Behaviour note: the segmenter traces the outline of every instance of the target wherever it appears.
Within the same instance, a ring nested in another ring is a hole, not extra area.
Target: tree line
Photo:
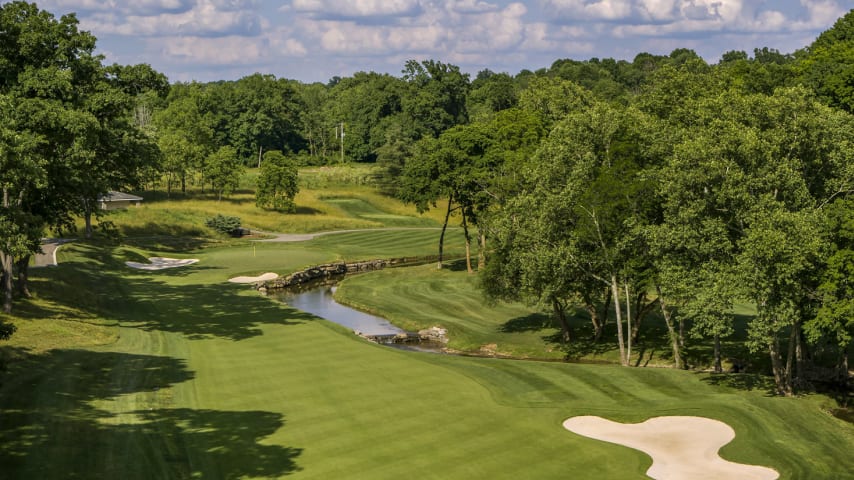
[[[377,165],[382,189],[422,209],[442,208],[446,221],[458,219],[466,237],[468,270],[473,272],[475,254],[484,292],[492,300],[520,300],[552,309],[567,343],[575,340],[567,315],[576,306],[583,306],[599,341],[609,316],[615,315],[621,359],[627,365],[645,317],[656,310],[667,323],[675,366],[684,367],[683,348],[696,337],[714,339],[717,370],[721,368],[720,341],[733,333],[733,303],[749,300],[760,312],[749,326],[750,347],[768,353],[779,391],[790,395],[832,357],[834,376],[846,378],[854,321],[850,275],[854,267],[854,231],[850,195],[854,179],[851,143],[854,96],[854,10],[805,48],[790,54],[766,48],[726,52],[717,64],[709,64],[690,49],[676,49],[668,55],[639,54],[633,59],[557,60],[547,68],[510,74],[483,70],[472,78],[456,66],[436,60],[406,62],[399,76],[366,71],[309,84],[258,73],[235,81],[173,83],[147,65],[107,65],[94,53],[95,37],[79,30],[74,14],[56,17],[25,1],[0,5],[0,173],[3,201],[0,217],[0,261],[5,312],[11,311],[14,272],[22,273],[47,230],[71,229],[74,217],[83,216],[89,233],[98,196],[112,189],[164,188],[168,194],[194,186],[227,196],[245,166],[261,166],[258,207],[292,211],[297,185],[294,166],[368,161]]]

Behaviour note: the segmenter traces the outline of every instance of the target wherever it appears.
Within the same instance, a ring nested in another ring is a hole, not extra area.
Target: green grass
[[[408,477],[446,479],[642,478],[650,459],[633,450],[581,437],[561,429],[561,421],[573,415],[594,414],[621,421],[638,421],[657,415],[700,415],[725,421],[737,431],[736,440],[722,451],[729,460],[774,467],[786,478],[839,479],[854,471],[854,427],[826,413],[833,403],[823,396],[789,399],[770,397],[761,378],[736,375],[715,376],[671,370],[458,357],[400,351],[368,343],[340,327],[258,295],[248,287],[224,283],[231,275],[282,272],[337,258],[373,258],[434,253],[437,232],[416,230],[363,232],[327,236],[299,244],[231,244],[169,254],[200,259],[200,263],[181,269],[147,272],[128,269],[123,262],[161,254],[134,246],[111,246],[77,243],[62,248],[59,267],[32,271],[36,300],[16,303],[23,317],[12,318],[22,330],[0,348],[9,363],[0,378],[0,469],[3,478],[235,478],[376,479]],[[56,338],[37,347],[26,323],[67,326],[41,329],[40,334]],[[389,270],[381,275],[429,276],[430,266],[414,270]],[[86,335],[65,336],[75,322],[89,330]],[[467,318],[479,308],[454,298]]]
[[[477,276],[467,274],[461,260],[446,269],[437,270],[433,265],[403,270],[390,270],[351,277],[342,282],[335,295],[340,302],[383,317],[406,329],[415,331],[436,325],[448,329],[451,349],[477,355],[507,356],[548,360],[561,359],[598,363],[620,363],[613,312],[600,342],[592,342],[593,330],[586,312],[575,310],[569,318],[573,338],[567,345],[561,342],[559,331],[551,313],[516,303],[487,304],[477,286]],[[646,316],[638,339],[633,346],[632,363],[636,365],[663,367],[672,366],[672,355],[665,324],[655,311]],[[743,364],[749,363],[754,371],[762,371],[767,362],[766,355],[750,353],[745,346],[746,324],[755,312],[748,306],[740,305],[736,322],[736,334],[722,342],[722,351],[727,358],[737,358]],[[713,362],[712,341],[691,339],[683,354],[685,360],[696,369],[709,369]]]
[[[560,331],[554,327],[549,316],[519,304],[486,305],[476,286],[477,277],[460,270],[461,261],[439,271],[434,264],[412,268],[388,270],[350,277],[341,283],[335,294],[336,299],[342,303],[382,316],[405,329],[414,331],[435,326],[447,328],[450,341],[448,347],[454,350],[490,355],[501,355],[526,358],[561,359],[566,357],[555,337]]]

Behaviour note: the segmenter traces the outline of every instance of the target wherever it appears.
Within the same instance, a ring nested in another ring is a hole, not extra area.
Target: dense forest
[[[609,59],[559,60],[542,69],[511,74],[482,70],[473,79],[456,66],[436,60],[406,62],[399,76],[366,71],[312,85],[260,73],[231,82],[173,83],[147,65],[104,65],[91,34],[79,30],[74,14],[57,18],[24,1],[0,5],[0,126],[0,258],[5,311],[10,313],[15,295],[27,295],[26,266],[48,230],[69,231],[76,217],[84,217],[89,235],[97,197],[111,190],[165,189],[170,195],[194,186],[227,196],[244,166],[283,165],[322,165],[355,162],[373,163],[381,189],[422,209],[442,208],[447,223],[459,222],[467,238],[469,272],[478,269],[484,294],[493,301],[519,301],[549,309],[562,326],[564,342],[574,341],[567,311],[579,305],[587,311],[597,339],[611,315],[618,328],[617,342],[625,365],[647,314],[662,315],[669,331],[674,366],[685,368],[680,351],[695,338],[714,339],[717,370],[721,369],[720,341],[733,333],[733,304],[749,301],[758,311],[749,325],[750,349],[768,354],[779,394],[790,395],[817,382],[848,383],[854,316],[854,10],[809,45],[793,54],[766,48],[727,52],[713,65],[686,48],[667,55],[638,54],[632,61]],[[276,208],[289,211],[294,206],[283,199]],[[290,190],[296,189],[294,176],[285,174]],[[0,336],[13,333],[0,322]]]

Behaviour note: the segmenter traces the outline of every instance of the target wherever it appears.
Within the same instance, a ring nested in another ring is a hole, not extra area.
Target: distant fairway
[[[792,399],[769,397],[756,377],[708,375],[682,371],[456,357],[400,351],[368,343],[340,327],[262,297],[248,287],[226,283],[229,277],[273,271],[285,273],[304,266],[341,258],[358,259],[435,253],[436,231],[378,231],[330,235],[300,244],[236,244],[185,253],[201,261],[194,265],[155,273],[128,269],[122,262],[168,253],[135,248],[72,244],[60,250],[60,267],[32,272],[37,299],[20,307],[19,332],[0,348],[11,360],[0,387],[0,470],[2,478],[111,478],[134,479],[168,478],[443,479],[583,479],[642,478],[651,461],[640,452],[571,434],[560,425],[567,417],[591,414],[622,421],[639,421],[657,415],[699,415],[722,420],[736,429],[736,440],[721,451],[728,460],[773,467],[785,478],[839,479],[854,471],[854,428],[821,410],[831,402],[820,396]],[[75,322],[91,334],[77,339],[66,334]],[[459,233],[451,238],[452,250],[460,251]]]

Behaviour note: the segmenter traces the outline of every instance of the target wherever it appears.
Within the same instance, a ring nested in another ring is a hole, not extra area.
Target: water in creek
[[[392,324],[386,319],[350,308],[335,301],[333,297],[336,286],[324,285],[319,285],[299,292],[285,291],[274,294],[276,298],[295,308],[328,320],[351,329],[361,335],[375,339],[380,343],[393,347],[402,349],[435,353],[442,352],[443,344],[425,341],[417,342],[397,343],[392,340],[397,336],[408,334],[404,330]]]

